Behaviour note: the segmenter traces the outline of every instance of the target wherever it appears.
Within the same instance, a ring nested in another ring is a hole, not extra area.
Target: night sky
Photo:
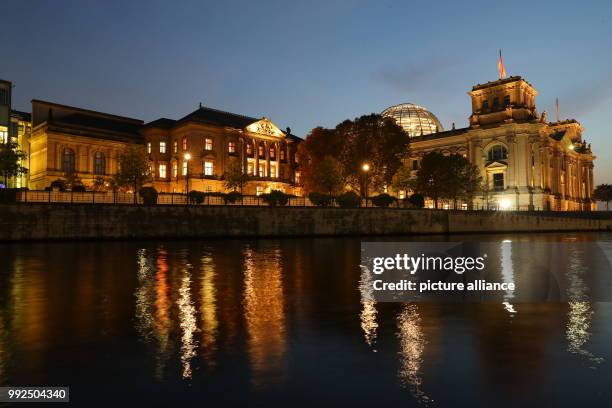
[[[471,107],[467,92],[475,84],[497,79],[497,53],[502,48],[508,74],[524,76],[540,93],[536,100],[539,111],[548,110],[550,120],[555,120],[554,98],[560,99],[561,117],[580,120],[598,158],[595,170],[596,183],[612,182],[612,146],[609,119],[612,115],[612,3],[605,1],[587,2],[451,1],[447,2],[283,1],[273,2],[251,1],[47,1],[1,1],[0,78],[14,81],[13,108],[30,111],[30,99],[41,99],[150,121],[160,117],[179,118],[196,109],[200,101],[207,106],[257,117],[267,116],[282,128],[288,126],[301,137],[318,124],[331,127],[345,119],[380,111],[393,104],[411,102],[425,106],[437,115],[445,128],[466,126]]]

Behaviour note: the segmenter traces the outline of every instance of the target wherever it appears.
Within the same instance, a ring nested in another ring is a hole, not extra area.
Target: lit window
[[[269,150],[269,155],[271,160],[275,160],[276,158],[276,150],[274,146],[271,146]]]
[[[184,160],[186,161],[183,161],[182,171],[182,175],[185,176],[187,175],[188,167],[188,161]]]
[[[212,176],[213,174],[213,162],[209,161],[205,161],[204,164],[204,175],[207,176]]]
[[[295,183],[298,184],[299,184],[301,179],[301,175],[299,171],[296,171],[295,174]]]
[[[151,154],[152,151],[151,146],[151,142],[147,142],[147,153],[150,154]]]
[[[259,164],[258,172],[258,176],[261,177],[265,177],[265,164]]]
[[[280,159],[281,161],[285,161],[286,160],[285,155],[285,149],[283,148],[281,148],[279,153]]]
[[[166,178],[166,164],[159,164],[158,168],[159,170],[159,177],[162,178]]]
[[[73,173],[75,170],[75,154],[73,150],[69,148],[65,148],[63,149],[62,158],[62,171],[65,173]]]
[[[176,161],[172,163],[172,177],[177,177],[178,171],[178,164]]]
[[[104,175],[105,173],[105,156],[103,152],[97,151],[94,156],[94,174],[99,175]]]
[[[256,195],[258,196],[262,194],[263,192],[263,187],[261,186],[257,186],[256,189]]]
[[[489,150],[488,155],[488,160],[490,161],[503,160],[507,159],[507,150],[504,146],[500,145],[495,145]]]
[[[160,141],[159,144],[159,153],[161,153],[165,154],[166,152],[166,142],[164,141]]]
[[[187,137],[183,137],[182,140],[182,147],[183,151],[186,151],[188,148]]]
[[[247,167],[247,174],[249,175],[253,175],[254,173],[254,166],[253,162],[248,162]]]
[[[1,128],[0,126],[0,143],[4,144],[8,142],[8,130],[6,127],[2,126]]]
[[[232,154],[236,152],[236,143],[232,141],[231,140],[228,144],[228,151],[231,155]]]
[[[210,138],[206,138],[205,141],[205,150],[208,151],[212,151],[213,149],[213,140]]]
[[[252,155],[253,153],[253,145],[251,143],[247,143],[246,147],[246,151],[247,155]]]
[[[178,153],[178,142],[179,141],[175,140],[173,142],[173,153]]]
[[[277,170],[275,165],[271,165],[270,168],[270,177],[275,178],[277,177]]]
[[[406,197],[405,192],[406,191],[401,190],[399,193],[399,199],[404,199]]]
[[[259,144],[258,147],[258,153],[259,157],[262,157],[262,159],[265,155],[264,149],[264,145],[263,144]]]

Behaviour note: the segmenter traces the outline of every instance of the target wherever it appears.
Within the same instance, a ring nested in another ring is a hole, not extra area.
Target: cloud
[[[431,79],[434,79],[439,73],[452,66],[456,65],[456,61],[452,61],[447,59],[437,59],[435,58],[421,62],[412,62],[402,66],[393,66],[383,67],[374,73],[374,78],[380,81],[399,91],[406,92],[412,92],[423,89]]]

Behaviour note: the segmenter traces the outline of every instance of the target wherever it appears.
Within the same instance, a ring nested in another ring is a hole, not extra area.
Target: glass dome
[[[394,118],[397,124],[403,127],[410,137],[425,135],[435,133],[444,130],[440,122],[435,115],[423,107],[410,103],[405,103],[389,107],[382,112],[382,116],[390,117]]]

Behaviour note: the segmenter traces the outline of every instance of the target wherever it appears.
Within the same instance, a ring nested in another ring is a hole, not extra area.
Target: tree
[[[333,195],[342,189],[344,185],[344,178],[342,172],[342,167],[339,161],[330,156],[326,156],[315,167],[314,172],[315,180],[313,181],[317,186],[319,191],[326,191],[330,196]]]
[[[311,192],[318,192],[321,188],[317,179],[317,169],[325,157],[331,157],[338,158],[342,149],[343,143],[335,129],[329,129],[318,127],[312,130],[304,141],[298,145],[297,156],[300,166],[301,177],[303,188],[306,193]]]
[[[462,191],[462,195],[466,202],[468,207],[468,209],[472,210],[474,206],[474,199],[481,189],[483,179],[477,166],[470,163],[466,160],[467,163],[463,169],[463,171],[461,174]]]
[[[118,185],[133,188],[134,202],[137,203],[137,193],[143,185],[151,179],[151,169],[149,163],[149,159],[146,153],[144,146],[128,145],[120,154],[118,158],[119,170],[116,174],[115,179]]]
[[[19,149],[17,143],[8,141],[5,143],[0,143],[0,175],[4,180],[5,187],[8,187],[8,179],[11,178],[27,174],[28,169],[20,164],[27,158],[27,153]]]
[[[103,191],[105,190],[107,185],[107,181],[104,177],[100,176],[96,176],[93,181],[92,183],[92,187],[94,191]]]
[[[599,184],[595,189],[593,193],[593,197],[595,200],[602,201],[606,203],[606,210],[609,211],[609,202],[612,201],[612,185],[608,184]]]
[[[464,199],[471,209],[473,205],[473,199],[480,188],[480,184],[482,180],[478,167],[471,164],[468,159],[458,154],[453,154],[449,156],[444,156],[444,160],[447,163],[445,167],[446,171],[446,179],[442,193],[443,197],[453,200],[453,208],[457,209],[457,203],[458,199]]]
[[[224,175],[224,184],[226,189],[233,191],[240,190],[241,194],[242,193],[244,185],[248,182],[248,175],[244,173],[240,162],[234,161],[236,162],[231,163]]]
[[[448,171],[445,167],[448,163],[447,159],[441,153],[435,152],[431,152],[424,155],[421,161],[417,174],[415,184],[415,191],[422,194],[427,197],[431,198],[434,202],[434,207],[438,208],[439,199],[447,194],[447,183],[449,182]]]
[[[413,190],[415,185],[415,178],[412,173],[413,171],[408,165],[404,164],[396,171],[392,178],[391,185],[394,190],[398,192],[403,191]]]

